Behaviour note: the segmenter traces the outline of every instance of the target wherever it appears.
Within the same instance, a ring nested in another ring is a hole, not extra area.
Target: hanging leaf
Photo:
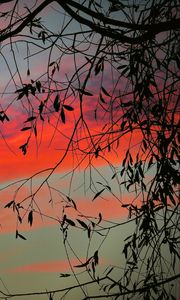
[[[88,233],[87,231],[88,235],[89,240],[91,236],[91,227],[89,225],[88,229]]]
[[[74,108],[68,105],[63,105],[63,109],[64,108],[69,111],[73,111],[74,109]]]
[[[73,199],[68,196],[66,196],[68,200],[68,201],[72,203],[75,210],[76,209],[77,211],[77,207],[76,204]]]
[[[129,207],[130,204],[122,204],[121,207],[125,207],[123,208]]]
[[[91,266],[92,266],[93,276],[95,279],[95,265],[94,261],[92,261]]]
[[[95,71],[95,76],[97,76],[101,70],[101,64],[96,64],[94,71]]]
[[[18,219],[21,224],[22,222],[22,217],[21,219],[20,215],[18,215]]]
[[[110,97],[110,95],[104,87],[102,86],[101,88],[103,93],[107,96]]]
[[[54,65],[55,63],[55,61],[51,62],[49,65],[50,67]]]
[[[102,190],[95,194],[94,198],[92,199],[95,200],[99,195],[100,197],[100,195],[105,189],[104,187]]]
[[[62,228],[64,226],[67,216],[66,218],[66,213],[63,217],[61,225],[62,225]]]
[[[26,240],[26,239],[23,235],[18,232],[18,230],[16,230],[16,239],[19,237],[24,240]]]
[[[26,131],[31,129],[33,127],[25,127],[20,130],[22,131]]]
[[[113,179],[117,176],[117,172],[116,174],[115,172],[111,178],[112,179]]]
[[[107,273],[106,272],[106,276],[107,276],[113,271],[114,267],[111,267]]]
[[[19,94],[17,98],[17,100],[18,100],[22,99],[25,94],[26,93],[23,92],[19,93]]]
[[[39,93],[41,92],[41,82],[39,81],[36,82],[36,87]]]
[[[95,266],[99,263],[98,250],[96,250],[94,254],[94,258]]]
[[[26,143],[22,145],[18,148],[21,149],[22,152],[25,156],[27,152],[28,143]]]
[[[121,130],[123,131],[125,127],[125,126],[127,123],[127,121],[123,121],[121,124]]]
[[[148,164],[147,168],[149,169],[152,165],[153,163],[153,156],[151,156],[149,161]]]
[[[89,96],[93,96],[93,94],[83,89],[78,89],[78,91],[82,94]]]
[[[102,215],[103,214],[99,213],[99,219],[97,224],[101,224],[100,223],[102,220]]]
[[[144,178],[144,173],[142,169],[141,165],[139,165],[138,170],[142,178]]]
[[[35,124],[33,128],[35,137],[37,137],[37,128]]]
[[[100,94],[100,99],[102,103],[106,104],[106,102],[103,97],[101,93]]]
[[[54,101],[53,106],[56,112],[58,112],[60,108],[59,95],[57,94]]]
[[[44,104],[41,100],[41,102],[38,109],[39,109],[40,116],[42,114],[44,106]]]
[[[28,215],[28,224],[29,222],[31,227],[32,226],[33,220],[33,211],[31,210]]]
[[[66,119],[65,121],[65,115],[63,107],[61,110],[61,119],[64,124],[65,124]]]
[[[36,117],[34,116],[29,117],[26,121],[23,122],[25,123],[30,122],[36,119]]]
[[[111,187],[107,185],[105,185],[105,189],[106,187],[111,193]]]
[[[100,150],[101,151],[102,151],[100,146],[99,145],[95,151],[95,157],[98,158]]]
[[[92,259],[92,257],[90,257],[85,263],[78,265],[77,265],[73,267],[79,268],[87,266]]]
[[[70,202],[73,200],[68,196],[66,195],[67,200]]]
[[[67,218],[66,217],[66,222],[72,226],[76,226],[75,222]]]
[[[81,226],[85,228],[87,231],[88,229],[88,227],[85,222],[82,221],[78,219],[77,220]]]
[[[15,203],[13,199],[12,201],[11,201],[4,206],[4,208],[10,208],[12,205],[13,204]]]
[[[72,274],[64,273],[60,273],[59,277],[64,277],[62,278],[68,277],[72,276],[70,275]]]

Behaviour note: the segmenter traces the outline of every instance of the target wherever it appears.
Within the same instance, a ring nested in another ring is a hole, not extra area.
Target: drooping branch
[[[90,281],[79,284],[72,286],[71,286],[64,288],[54,290],[46,291],[40,291],[25,293],[20,293],[8,294],[1,291],[0,290],[0,294],[3,296],[0,296],[0,299],[9,299],[28,296],[40,296],[50,294],[60,293],[65,292],[82,287],[86,286],[91,285],[96,282],[95,279],[94,281]],[[105,275],[104,277],[98,279],[98,283],[106,279]]]
[[[117,22],[117,24],[120,28],[117,29],[119,30],[111,29],[110,26],[106,27],[99,24],[101,23],[96,24],[88,19],[83,17],[79,15],[70,8],[67,1],[66,2],[59,0],[56,1],[63,7],[63,9],[67,12],[78,22],[83,24],[89,27],[94,31],[106,37],[108,37],[122,43],[133,44],[140,44],[145,41],[147,41],[155,37],[158,33],[174,29],[180,28],[180,18],[165,22],[161,22],[157,24],[144,25],[142,24],[140,25],[131,23],[121,22]],[[96,17],[100,23],[101,21],[106,22],[111,25],[111,24],[116,25],[116,19],[112,23],[109,18],[105,18],[100,14],[95,13],[85,7],[79,5],[73,1],[70,1],[70,4],[88,14]],[[128,29],[146,31],[146,32],[136,37],[126,36],[121,28],[122,26]]]
[[[178,30],[180,27],[180,18],[177,18],[162,22],[157,23],[145,24],[138,24],[130,22],[125,22],[114,19],[111,19],[105,16],[101,13],[98,13],[72,0],[65,1],[63,0],[56,0],[57,3],[73,18],[78,22],[87,26],[93,30],[93,31],[122,43],[132,44],[140,44],[153,38],[158,34],[165,31],[174,30]],[[13,30],[11,30],[20,20],[10,25],[10,27],[5,29],[1,31],[0,42],[4,41],[9,38],[14,36],[21,32],[41,11],[51,3],[55,0],[45,0],[32,12],[22,19],[22,23]],[[79,11],[87,14],[87,18],[81,16],[70,7],[78,9]],[[133,33],[133,36],[127,36],[123,31],[123,29],[130,29]],[[89,19],[90,16],[97,19],[97,24]],[[136,36],[134,36],[134,33],[137,31],[141,32]],[[115,26],[117,28],[110,28],[111,25]],[[107,26],[100,24],[107,24]]]
[[[34,292],[20,293],[8,294],[1,291],[0,292],[2,296],[0,296],[1,299],[10,299],[18,297],[33,296],[40,296],[50,294],[60,293],[68,291],[93,284],[94,283],[99,283],[111,278],[105,276],[97,279],[99,280],[97,281],[95,280],[86,282],[65,288],[52,290],[48,291],[38,291]],[[179,277],[180,279],[180,274],[176,274],[175,276],[169,277],[164,280],[160,281],[156,283],[150,284],[141,288],[130,290],[123,292],[111,294],[106,294],[106,296],[102,295],[88,296],[85,297],[84,300],[95,299],[100,299],[105,297],[108,298],[116,297],[133,294],[140,293],[141,293],[150,289],[155,288],[158,286],[160,286],[178,279]]]
[[[175,276],[169,277],[164,280],[160,281],[159,282],[150,284],[141,288],[130,290],[123,292],[115,293],[107,295],[106,294],[106,298],[110,298],[122,296],[127,295],[133,294],[134,296],[137,293],[142,293],[149,290],[165,284],[169,282],[171,282],[180,278],[180,274],[176,274]],[[104,298],[104,295],[97,295],[95,296],[88,296],[83,300],[95,299],[99,299]]]
[[[161,32],[173,29],[178,29],[180,26],[180,18],[170,20],[165,22],[161,22],[148,24],[139,24],[132,22],[127,22],[121,21],[117,19],[111,18],[105,16],[101,13],[98,13],[76,2],[72,0],[68,0],[67,2],[66,0],[66,4],[78,9],[78,10],[83,12],[92,17],[95,18],[105,24],[112,25],[119,27],[119,31],[121,27],[122,27],[126,29],[136,30],[143,31],[148,31],[148,32],[152,31],[156,34],[157,31]],[[62,1],[59,1],[59,4],[62,3]]]
[[[0,4],[4,4],[5,3],[15,1],[13,0],[0,0]]]
[[[17,20],[16,22],[11,24],[11,26],[6,28],[2,31],[0,31],[0,42],[2,42],[6,40],[11,37],[15,36],[21,32],[41,11],[51,3],[54,1],[52,0],[46,0],[42,2],[34,11],[30,13],[24,18],[23,19],[22,23],[13,30],[10,30],[17,24]],[[20,21],[21,23],[21,20]]]

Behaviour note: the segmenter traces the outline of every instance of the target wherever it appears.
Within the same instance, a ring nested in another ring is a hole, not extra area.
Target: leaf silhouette
[[[25,127],[20,130],[22,131],[26,131],[31,129],[33,127]]]
[[[14,200],[11,201],[4,206],[4,208],[10,208],[13,203],[14,205]]]
[[[87,91],[83,89],[79,89],[78,91],[82,94],[89,96],[93,96],[93,94],[92,93]]]
[[[79,265],[74,266],[74,267],[79,268],[84,267],[88,265],[92,258],[91,256],[86,262]]]
[[[110,95],[104,87],[103,86],[101,87],[102,91],[105,95],[110,97]]]
[[[105,189],[104,187],[102,190],[96,193],[93,199],[94,201],[98,196],[102,195],[101,194]]]
[[[61,119],[64,124],[65,124],[65,115],[63,107],[61,110]]]
[[[39,93],[41,92],[41,82],[39,81],[36,82],[36,87]]]
[[[71,275],[72,274],[64,273],[60,273],[60,277],[70,277]]]
[[[102,220],[102,215],[103,214],[99,213],[99,219],[97,224],[99,224]]]
[[[57,94],[54,101],[53,106],[56,112],[58,112],[60,108],[59,97],[59,95]]]
[[[95,266],[99,263],[98,250],[96,250],[94,254],[94,258]]]
[[[74,108],[68,105],[63,105],[64,108],[69,111],[73,111],[74,109]]]
[[[82,221],[78,219],[77,220],[81,226],[88,230],[88,227],[85,222]]]
[[[24,123],[25,123],[35,120],[37,118],[34,116],[32,116],[28,118]]]
[[[24,236],[18,233],[18,237],[19,237],[24,240],[27,240]]]
[[[23,235],[18,232],[18,230],[16,230],[16,238],[20,237],[21,239],[26,240],[26,239]]]
[[[67,218],[66,217],[66,222],[72,226],[75,226],[75,222]]]
[[[33,211],[31,210],[28,215],[28,221],[30,224],[30,226],[32,226],[33,220]]]

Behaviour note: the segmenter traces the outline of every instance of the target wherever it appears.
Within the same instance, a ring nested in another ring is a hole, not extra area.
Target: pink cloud
[[[61,273],[62,272],[66,272],[70,271],[70,268],[68,262],[64,260],[64,261],[63,260],[59,261],[45,262],[39,263],[35,263],[30,265],[26,265],[18,267],[11,269],[7,270],[12,273],[25,272],[57,272]],[[71,263],[78,263],[76,262],[75,261]]]
[[[58,261],[53,261],[37,263],[21,266],[10,269],[7,270],[7,272],[15,273],[22,272],[32,272],[37,273],[54,272],[63,273],[67,272],[71,273],[71,269],[68,260],[56,260]],[[81,261],[80,261],[76,259],[72,259],[70,262],[72,266],[73,267],[79,265],[80,265],[86,261],[85,259],[81,259]],[[100,260],[100,264],[104,264],[105,261],[102,257]],[[84,268],[80,269],[83,270],[84,270]],[[74,268],[77,270],[79,269]]]

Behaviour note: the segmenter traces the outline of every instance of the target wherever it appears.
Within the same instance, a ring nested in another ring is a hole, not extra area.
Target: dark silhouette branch
[[[2,42],[10,38],[15,36],[23,30],[34,18],[37,15],[46,7],[51,3],[54,2],[51,0],[44,0],[35,10],[27,15],[28,16],[23,17],[23,21],[22,22],[16,29],[12,30],[10,29],[12,28],[18,23],[22,21],[20,20],[18,21],[12,24],[11,25],[9,29],[8,27],[2,31],[0,31],[0,42]],[[5,34],[4,32],[5,30]]]
[[[173,276],[165,279],[165,280],[160,281],[156,283],[149,284],[141,288],[130,290],[123,292],[109,294],[105,296],[106,298],[119,297],[121,296],[133,294],[133,295],[137,293],[141,293],[149,291],[149,290],[165,284],[169,282],[171,282],[180,278],[180,273],[178,274]],[[96,295],[94,296],[88,296],[83,300],[94,299],[99,299],[104,298],[104,295]],[[117,285],[118,287],[118,282]]]
[[[0,42],[4,41],[9,38],[14,36],[21,32],[43,9],[51,3],[55,1],[71,16],[79,23],[86,25],[94,31],[102,35],[102,36],[111,38],[122,43],[132,44],[140,44],[153,38],[158,34],[165,31],[174,30],[178,30],[180,27],[180,18],[176,18],[165,22],[160,22],[153,24],[139,24],[123,22],[121,21],[108,18],[99,13],[95,12],[84,6],[71,0],[66,1],[62,0],[45,0],[32,12],[23,18],[22,23],[15,29],[11,30],[17,23],[21,22],[21,20],[18,21],[5,30],[1,31]],[[71,9],[70,6],[78,9],[81,11],[86,13],[90,16],[94,17],[98,20],[97,24],[90,20],[81,16],[76,12]],[[123,28],[130,29],[133,31],[137,30],[144,33],[134,37],[128,36],[123,32]],[[100,22],[118,27],[117,29],[113,28],[112,30],[110,26],[102,26]]]
[[[86,286],[91,285],[95,283],[98,283],[106,279],[106,277],[103,277],[98,279],[98,282],[94,280],[95,281],[90,281],[79,284],[72,286],[70,286],[66,288],[58,289],[48,291],[34,292],[25,293],[9,294],[5,293],[1,291],[0,292],[3,295],[1,296],[0,297],[2,299],[7,299],[19,297],[32,296],[39,296],[43,295],[52,294],[63,292],[69,291],[75,289]]]
[[[167,31],[173,29],[178,30],[179,27],[180,29],[180,18],[175,18],[171,20],[167,21],[154,23],[148,24],[139,24],[128,22],[130,23],[126,22],[120,21],[116,19],[105,17],[102,13],[98,13],[72,0],[67,0],[69,1],[65,1],[67,5],[69,5],[87,14],[87,15],[97,19],[100,22],[105,23],[103,24],[113,25],[120,28],[118,29],[120,30],[122,26],[122,28],[141,31],[146,31],[150,32],[151,31],[155,33],[153,34],[156,34],[160,32]],[[63,2],[59,0],[58,1],[58,2],[61,6],[60,2]]]

